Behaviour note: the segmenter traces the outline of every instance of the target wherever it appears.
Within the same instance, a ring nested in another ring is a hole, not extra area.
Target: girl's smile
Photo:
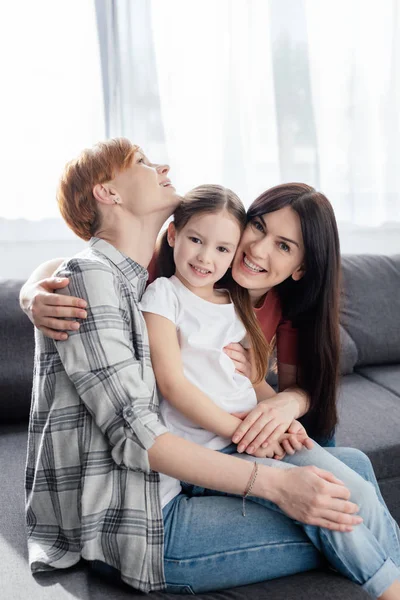
[[[225,209],[215,213],[203,213],[193,216],[183,228],[177,231],[173,223],[169,224],[168,237],[168,242],[174,249],[174,259],[176,270],[175,274],[186,287],[198,295],[204,296],[213,294],[214,284],[221,279],[231,265],[240,238],[241,230],[238,222]]]
[[[196,266],[193,264],[189,263],[190,266],[193,270],[194,274],[201,277],[205,277],[211,274],[211,271],[207,270],[204,269],[198,266]]]

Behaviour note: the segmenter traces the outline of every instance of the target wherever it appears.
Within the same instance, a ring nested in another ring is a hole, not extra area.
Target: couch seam
[[[392,394],[397,397],[400,398],[400,394],[389,388],[383,384],[379,383],[373,379],[355,369],[354,373],[362,377],[381,388],[384,389]]]

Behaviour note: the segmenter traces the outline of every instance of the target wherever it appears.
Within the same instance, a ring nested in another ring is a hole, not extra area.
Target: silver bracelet
[[[258,463],[254,462],[253,470],[251,475],[247,486],[243,496],[242,515],[246,517],[245,505],[245,501],[246,499],[249,495],[254,485],[257,476],[258,470]]]

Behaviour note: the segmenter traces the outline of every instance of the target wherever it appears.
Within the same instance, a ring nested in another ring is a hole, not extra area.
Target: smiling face
[[[298,281],[303,275],[304,246],[299,216],[290,206],[255,218],[249,222],[243,234],[232,265],[232,276],[237,283],[248,290],[254,302],[256,301],[272,288],[291,276]]]
[[[171,213],[179,203],[180,199],[168,176],[170,168],[168,165],[152,164],[140,148],[135,153],[131,165],[127,168],[117,173],[112,182],[110,182],[115,191],[115,195],[125,207],[130,209],[135,215],[140,216],[170,209]]]
[[[191,217],[183,228],[177,232],[173,223],[169,224],[168,235],[168,242],[174,249],[174,259],[176,270],[175,274],[187,288],[195,292],[200,288],[212,289],[215,283],[222,278],[230,266],[239,242],[241,231],[238,221],[226,211],[223,210],[217,213],[204,213]]]

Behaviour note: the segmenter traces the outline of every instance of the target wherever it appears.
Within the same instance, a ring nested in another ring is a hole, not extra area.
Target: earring
[[[120,198],[116,196],[116,197],[113,198],[114,205],[115,204],[121,204],[121,200]]]

